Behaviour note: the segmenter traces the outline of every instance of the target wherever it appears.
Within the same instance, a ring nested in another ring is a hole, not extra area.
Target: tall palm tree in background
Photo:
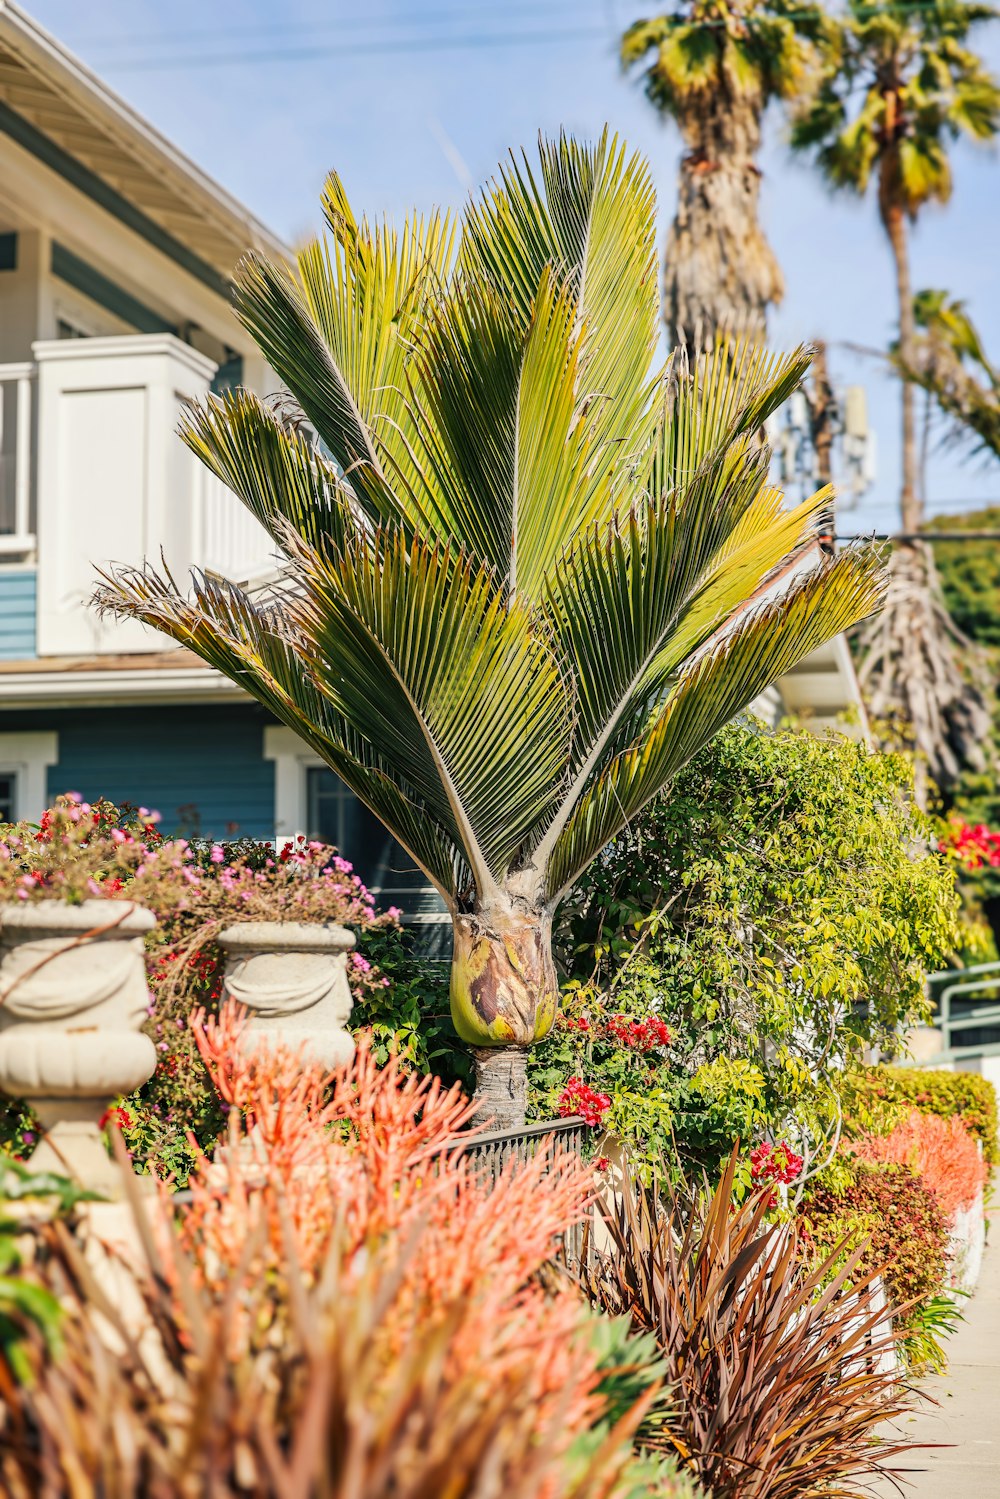
[[[1000,458],[1000,370],[990,361],[979,334],[962,302],[950,297],[945,291],[929,289],[919,292],[914,299],[916,332],[907,363],[898,353],[895,360],[902,376],[923,389],[935,402],[949,424],[948,441],[971,446],[973,452]]]
[[[848,0],[848,9],[828,38],[823,82],[793,123],[792,146],[813,154],[829,185],[861,195],[876,186],[879,214],[893,255],[898,301],[898,358],[905,366],[913,363],[915,328],[909,257],[909,226],[928,203],[948,201],[952,185],[947,145],[960,136],[988,142],[1000,129],[1000,86],[967,44],[971,31],[997,14],[986,4],[931,0],[921,4],[873,6],[866,0]],[[863,641],[867,655],[862,668],[874,717],[898,716],[911,726],[914,743],[938,785],[949,786],[965,761],[975,760],[990,723],[979,689],[963,677],[927,546],[907,543],[894,549],[885,611]],[[903,532],[912,536],[925,521],[924,506],[917,482],[919,464],[912,385],[902,381],[902,440],[901,519]]]
[[[621,54],[625,66],[641,65],[646,94],[657,109],[676,121],[686,148],[680,164],[677,206],[665,251],[664,312],[672,345],[684,344],[691,353],[711,347],[718,330],[739,328],[760,342],[765,340],[768,308],[782,300],[783,284],[780,268],[758,220],[760,173],[757,163],[763,116],[771,100],[793,101],[801,97],[815,79],[828,24],[821,6],[790,0],[688,0],[671,14],[635,22],[622,37]]]
[[[513,162],[457,225],[415,215],[400,232],[355,218],[336,176],[325,189],[326,240],[304,248],[293,271],[252,254],[237,274],[237,312],[300,409],[272,408],[243,391],[212,399],[190,416],[185,440],[266,526],[287,560],[287,580],[271,600],[253,599],[236,585],[196,575],[191,595],[151,567],[117,569],[106,581],[100,603],[160,628],[233,678],[314,748],[403,845],[446,900],[455,927],[451,998],[456,1030],[473,1049],[484,1106],[507,1125],[524,1119],[524,1050],[552,1027],[559,995],[549,939],[555,906],[588,864],[721,726],[804,654],[877,607],[881,576],[869,549],[806,565],[824,492],[789,511],[767,480],[769,455],[757,439],[761,424],[800,380],[808,360],[721,347],[695,369],[653,371],[658,315],[653,191],[645,164],[605,137],[594,149],[566,140],[541,145],[538,171]]]

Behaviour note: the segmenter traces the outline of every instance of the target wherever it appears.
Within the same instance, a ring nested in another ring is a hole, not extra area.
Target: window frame
[[[38,822],[50,799],[48,792],[48,770],[59,762],[58,735],[55,731],[20,731],[16,732],[0,732],[0,773],[14,776],[14,821]]]

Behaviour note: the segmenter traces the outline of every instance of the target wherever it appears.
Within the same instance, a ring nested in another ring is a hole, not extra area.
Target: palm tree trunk
[[[500,902],[454,916],[454,948],[451,976],[451,1013],[459,1037],[471,1046],[477,1074],[476,1097],[499,1129],[523,1127],[526,1105],[526,1049],[548,1033],[554,1022],[558,1000],[558,983],[551,947],[551,915],[540,908],[526,909],[512,903]]]
[[[764,343],[768,307],[782,299],[783,283],[780,268],[759,223],[760,172],[754,160],[760,137],[760,111],[755,100],[740,97],[716,101],[706,113],[694,111],[679,122],[690,148],[680,165],[677,206],[666,246],[664,266],[664,315],[672,345],[686,347],[690,357],[711,347],[720,330],[744,334]]]
[[[913,363],[915,327],[904,208],[897,203],[888,203],[883,210],[883,219],[894,257],[899,309],[899,357],[905,368]],[[900,506],[902,530],[907,534],[918,530],[924,518],[917,485],[918,461],[913,385],[904,379],[901,383],[902,405],[902,476]]]

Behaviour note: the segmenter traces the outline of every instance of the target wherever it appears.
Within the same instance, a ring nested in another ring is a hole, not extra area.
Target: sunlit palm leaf
[[[694,752],[773,681],[829,637],[867,617],[881,602],[881,575],[870,552],[847,551],[792,588],[791,596],[758,609],[745,621],[723,635],[714,649],[685,672],[680,684],[642,739],[605,768],[581,797],[554,850],[549,868],[549,899],[555,899],[623,826],[658,792]]]
[[[460,291],[433,322],[420,363],[420,396],[427,418],[420,427],[434,488],[442,494],[443,530],[490,564],[521,597],[537,599],[545,572],[580,527],[611,512],[610,485],[606,465],[597,461],[585,422],[578,416],[576,387],[580,339],[574,327],[576,305],[571,294],[543,271],[527,327],[523,330],[492,291]]]
[[[224,484],[229,486],[284,550],[287,524],[313,544],[326,537],[342,544],[356,527],[352,509],[353,498],[332,466],[303,432],[285,429],[254,393],[240,389],[209,399],[205,405],[188,408],[180,434],[189,447]]]
[[[432,780],[430,802],[404,781],[398,764],[387,758],[376,741],[367,740],[354,722],[348,721],[315,683],[306,638],[289,628],[288,612],[259,607],[238,587],[195,575],[190,599],[178,590],[173,580],[148,569],[120,568],[106,575],[101,605],[126,613],[164,632],[235,681],[310,745],[394,834],[449,902],[457,892],[471,888],[472,880],[440,786]]]
[[[574,293],[584,339],[578,375],[580,397],[593,400],[592,417],[596,438],[632,446],[641,432],[640,420],[647,404],[649,372],[656,344],[658,311],[654,192],[646,163],[605,132],[597,146],[585,147],[562,134],[558,141],[540,142],[541,170],[537,181],[527,161],[512,159],[498,182],[466,216],[460,256],[472,279],[487,282],[512,301],[524,323],[528,322],[542,275],[550,265]]]

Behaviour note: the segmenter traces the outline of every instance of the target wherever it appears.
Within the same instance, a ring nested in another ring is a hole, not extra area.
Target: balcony
[[[116,561],[165,560],[179,578],[193,565],[241,580],[261,576],[273,562],[273,543],[233,494],[216,480],[181,443],[176,432],[186,404],[207,394],[216,369],[212,361],[168,333],[138,336],[67,339],[34,343],[32,363],[0,365],[0,592],[33,570],[37,573],[37,655],[76,655],[161,650],[164,639],[140,624],[100,621],[86,605],[95,583],[95,568]]]

